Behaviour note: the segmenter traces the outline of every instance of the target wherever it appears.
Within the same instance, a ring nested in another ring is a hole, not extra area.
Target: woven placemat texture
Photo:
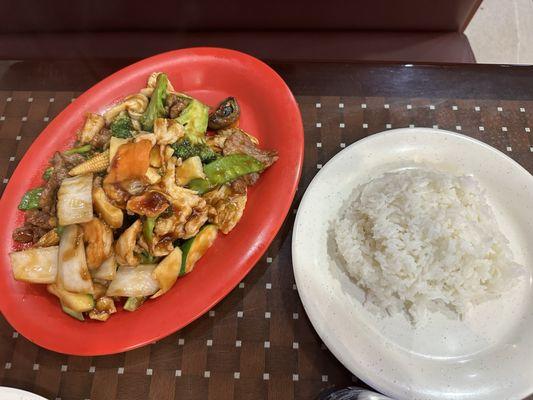
[[[486,142],[509,155],[529,171],[533,172],[533,148],[531,138],[533,123],[533,102],[447,99],[366,98],[297,96],[301,108],[305,131],[305,157],[302,177],[293,208],[278,235],[266,253],[252,271],[230,294],[208,313],[184,329],[154,344],[129,352],[110,356],[92,357],[67,356],[39,348],[17,333],[4,319],[0,317],[0,385],[16,387],[34,392],[50,399],[74,400],[199,399],[303,399],[314,399],[323,388],[353,384],[357,379],[338,362],[325,347],[307,319],[295,286],[291,260],[291,244],[292,226],[299,199],[318,170],[341,149],[364,137],[384,130],[405,127],[434,127],[459,132]],[[0,91],[0,185],[2,191],[21,157],[38,134],[78,94],[73,92],[18,92]]]

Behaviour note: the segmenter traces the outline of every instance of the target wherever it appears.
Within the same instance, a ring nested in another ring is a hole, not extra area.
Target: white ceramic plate
[[[46,400],[45,398],[29,392],[14,388],[0,386],[0,399],[5,400]]]
[[[357,186],[386,172],[424,164],[457,174],[472,174],[486,190],[486,196],[495,213],[500,228],[510,241],[515,261],[531,269],[533,265],[533,247],[528,245],[533,237],[533,177],[517,163],[502,153],[483,143],[462,135],[439,130],[417,128],[392,130],[368,137],[346,148],[329,161],[316,176],[305,193],[298,211],[293,235],[292,252],[296,283],[307,314],[323,341],[339,360],[355,375],[385,394],[397,399],[455,399],[482,400],[522,399],[533,391],[533,291],[531,279],[527,279],[500,298],[475,307],[462,321],[448,319],[440,314],[432,314],[427,325],[414,329],[402,315],[383,318],[376,316],[360,303],[361,291],[341,270],[328,253],[328,231],[342,204]]]

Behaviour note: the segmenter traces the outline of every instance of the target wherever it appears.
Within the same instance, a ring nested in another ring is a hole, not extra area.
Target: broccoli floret
[[[198,144],[194,146],[199,150],[199,155],[203,163],[206,164],[211,162],[217,159],[217,153],[214,152],[208,145],[204,144]]]
[[[153,127],[155,119],[165,117],[166,113],[165,106],[165,100],[167,93],[168,78],[166,74],[161,73],[157,76],[156,85],[151,96],[150,101],[146,110],[140,119],[141,125],[143,130],[149,132],[153,132]]]
[[[195,156],[199,156],[204,164],[206,164],[216,159],[217,155],[207,144],[199,143],[194,144],[187,138],[185,138],[171,145],[174,150],[174,156],[181,158],[184,160],[191,157]]]
[[[120,138],[128,138],[132,137],[133,124],[130,118],[126,112],[121,112],[113,121],[110,126],[112,136]]]
[[[205,142],[205,135],[208,125],[209,111],[209,107],[205,105],[197,100],[193,99],[185,109],[184,109],[176,120],[185,127],[185,135],[193,144]]]
[[[174,153],[173,155],[184,160],[185,160],[190,157],[194,156],[194,151],[193,146],[188,139],[183,139],[171,145],[170,146],[174,149]]]

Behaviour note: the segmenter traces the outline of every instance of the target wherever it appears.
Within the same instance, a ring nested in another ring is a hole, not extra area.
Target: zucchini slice
[[[62,308],[63,312],[64,312],[73,318],[74,318],[80,321],[84,321],[84,318],[83,313],[79,312],[77,312],[69,308],[62,304]]]
[[[66,290],[56,284],[51,284],[47,286],[48,293],[49,292],[57,297],[58,297],[63,307],[65,307],[75,312],[84,312],[89,311],[93,309],[95,304],[93,296],[91,294],[87,294],[73,293]]]
[[[196,236],[186,241],[182,246],[182,259],[180,272],[179,276],[182,276],[192,271],[196,262],[202,257],[215,241],[218,231],[217,225],[208,224],[202,228]]]
[[[142,296],[140,297],[129,297],[125,303],[123,307],[124,310],[132,312],[136,310],[145,302],[146,298],[146,297]]]
[[[161,261],[153,271],[152,276],[158,283],[160,288],[151,298],[155,298],[160,296],[170,290],[176,281],[180,274],[182,261],[182,253],[181,248],[177,247]]]

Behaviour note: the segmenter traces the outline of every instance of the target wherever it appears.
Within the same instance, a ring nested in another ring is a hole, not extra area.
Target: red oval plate
[[[21,161],[9,182],[1,201],[0,218],[3,222],[0,231],[0,308],[5,317],[17,331],[36,344],[57,352],[80,355],[99,355],[121,352],[151,343],[182,328],[210,309],[236,286],[260,258],[278,231],[291,205],[300,175],[303,156],[303,128],[297,103],[286,84],[269,66],[248,55],[230,50],[214,48],[194,48],[168,52],[143,60],[121,70],[92,87],[57,116],[37,138]],[[12,231],[23,222],[23,214],[17,210],[18,202],[26,190],[41,184],[41,174],[55,150],[63,149],[74,140],[75,131],[82,125],[85,113],[89,111],[101,111],[117,100],[144,87],[148,76],[155,71],[165,71],[176,90],[185,92],[210,105],[215,105],[229,95],[237,97],[242,109],[241,127],[259,138],[262,147],[279,151],[279,160],[261,176],[260,181],[250,190],[244,215],[234,230],[227,236],[220,234],[214,245],[199,262],[192,273],[178,280],[171,291],[157,299],[148,301],[134,313],[120,311],[104,323],[93,321],[79,322],[62,313],[57,299],[47,293],[43,285],[21,283],[13,280],[8,254],[13,248]]]

